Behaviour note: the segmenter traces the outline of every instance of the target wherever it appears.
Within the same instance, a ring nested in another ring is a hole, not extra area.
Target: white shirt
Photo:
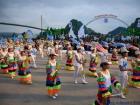
[[[109,71],[107,71],[107,74],[102,73],[102,74],[105,78],[105,84],[107,88],[111,86],[111,77]]]
[[[123,67],[124,69],[128,69],[128,63],[127,58],[121,58],[119,62],[119,65]],[[128,74],[128,72],[126,71],[121,71],[121,75],[124,76]]]
[[[119,65],[126,69],[128,69],[128,63],[127,58],[121,58],[119,62]]]
[[[82,63],[81,65],[78,61],[77,63],[76,57],[77,55],[78,60],[82,60],[83,55],[80,53],[76,52],[75,54],[75,58],[74,62],[75,66],[82,66]]]

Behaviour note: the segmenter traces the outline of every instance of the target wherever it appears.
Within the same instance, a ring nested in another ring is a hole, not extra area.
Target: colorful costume
[[[10,77],[13,78],[16,76],[17,64],[17,59],[14,57],[10,57],[10,55],[7,59],[8,65],[8,72]]]
[[[74,54],[74,52],[72,51],[67,51],[67,57],[66,66],[66,70],[70,70],[70,71],[74,70],[73,60]]]
[[[96,68],[98,63],[98,59],[96,53],[95,55],[94,53],[90,55],[91,60],[90,61],[90,65],[89,72],[90,70],[93,74],[93,76],[97,77]]]
[[[133,70],[132,77],[131,78],[130,85],[137,88],[140,88],[140,59],[138,59],[140,58],[136,59],[134,63],[132,64]]]
[[[46,86],[48,91],[48,95],[50,96],[54,96],[54,95],[59,93],[57,92],[59,92],[61,87],[61,83],[57,69],[57,63],[55,63],[57,62],[53,63],[50,61],[48,61],[46,68],[46,72],[47,76],[46,81]]]
[[[118,59],[117,52],[113,52],[112,55],[111,60],[113,65],[114,63],[114,65],[117,64],[118,64]]]
[[[26,56],[23,56],[22,59],[21,58],[18,62],[19,70],[18,72],[19,78],[20,83],[29,84],[33,83],[32,82],[32,79],[30,67],[29,62],[30,62],[30,58]]]
[[[8,74],[8,65],[6,61],[6,58],[5,57],[1,57],[0,59],[1,63],[0,61],[1,68],[1,72],[4,74]]]
[[[98,85],[98,89],[97,100],[92,104],[95,105],[110,105],[110,99],[112,92],[112,88],[111,84],[114,84],[115,89],[116,88],[120,88],[120,84],[116,79],[115,77],[111,76],[109,72],[108,71],[108,75],[106,76],[101,73],[102,76],[101,76],[97,78]]]

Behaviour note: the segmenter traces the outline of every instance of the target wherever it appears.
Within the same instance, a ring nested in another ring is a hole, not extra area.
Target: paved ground
[[[79,84],[74,84],[73,81],[73,71],[69,71],[61,70],[60,73],[62,80],[62,89],[60,93],[60,96],[55,100],[52,99],[47,96],[47,92],[45,86],[45,77],[46,79],[45,70],[45,63],[47,59],[46,57],[44,58],[43,59],[38,57],[37,63],[38,67],[37,69],[33,69],[32,73],[33,77],[33,84],[31,85],[22,85],[16,80],[12,80],[8,78],[1,74],[0,75],[0,105],[92,105],[92,103],[95,98],[97,91],[97,86],[96,79],[91,77],[87,77],[87,80],[89,83],[85,85],[80,83],[82,82],[81,81],[79,77]],[[127,99],[120,99],[119,97],[115,97],[110,100],[112,101],[111,105],[140,105],[140,89],[130,88],[129,89],[129,94],[127,95]],[[117,68],[117,66],[113,66],[112,68],[111,66],[111,72],[116,75],[118,76],[119,72]],[[65,58],[64,61],[62,62],[65,62]]]

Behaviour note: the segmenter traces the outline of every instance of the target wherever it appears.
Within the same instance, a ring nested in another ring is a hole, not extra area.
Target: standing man
[[[120,80],[122,88],[121,97],[121,98],[125,99],[123,98],[127,98],[124,96],[124,92],[123,91],[127,88],[128,82],[128,53],[129,51],[125,48],[121,48],[122,57],[119,62],[119,66],[121,74],[120,75]]]
[[[76,84],[78,83],[77,78],[80,70],[81,72],[82,78],[82,82],[85,84],[89,82],[86,81],[85,74],[83,67],[84,61],[84,57],[81,51],[81,47],[79,45],[77,48],[77,51],[75,55],[75,66],[74,79],[75,84]]]

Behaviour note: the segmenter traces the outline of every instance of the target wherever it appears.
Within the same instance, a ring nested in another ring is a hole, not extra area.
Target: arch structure
[[[102,15],[99,15],[94,17],[94,19],[93,19],[86,24],[86,26],[95,21],[103,18],[104,19],[106,19],[110,18],[118,21],[122,23],[126,26],[128,27],[129,26],[126,22],[114,15],[110,14],[106,14]]]
[[[0,22],[1,25],[5,25],[14,26],[25,27],[35,29],[40,30],[44,30],[46,29],[42,29],[37,27],[25,25],[17,24],[12,23]]]

